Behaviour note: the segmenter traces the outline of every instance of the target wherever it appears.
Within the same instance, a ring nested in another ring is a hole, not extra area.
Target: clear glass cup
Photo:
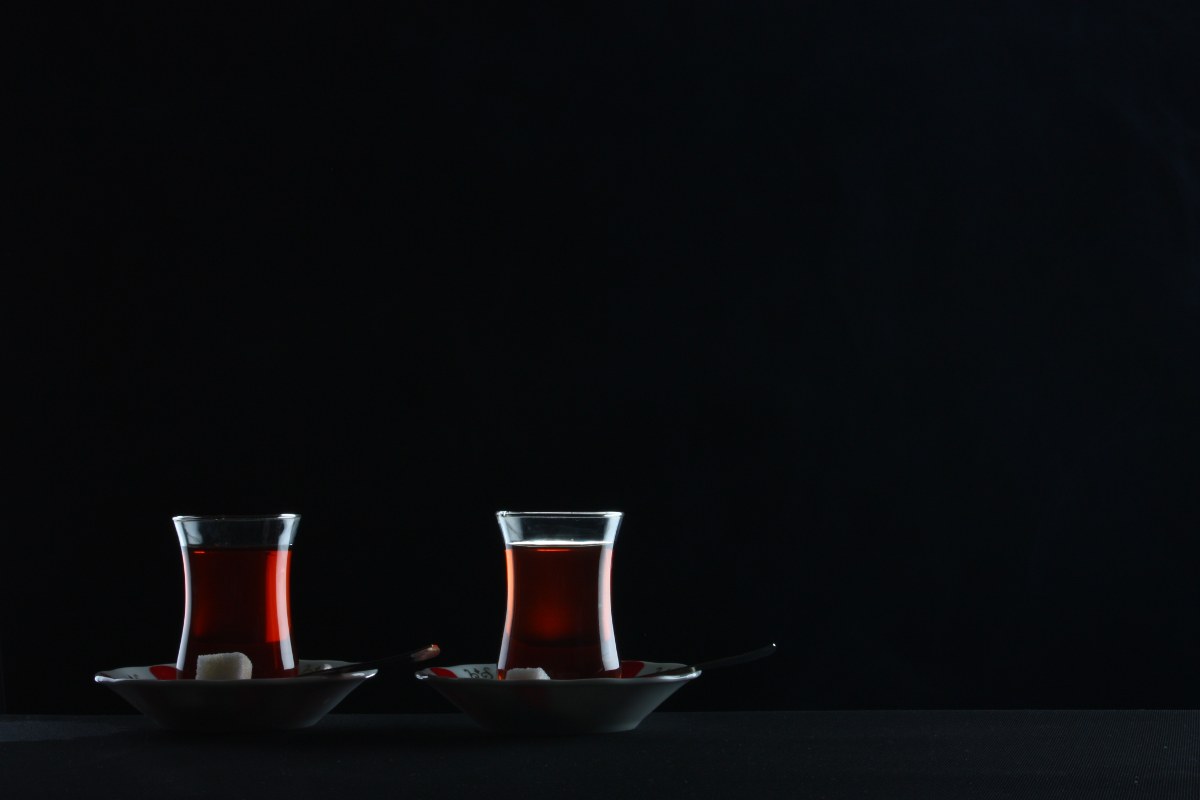
[[[611,611],[611,570],[613,546],[622,518],[622,512],[519,512],[499,511],[496,516],[505,542],[508,587],[506,619],[497,673],[502,680],[508,670],[516,668],[541,668],[554,680],[620,676],[620,670]]]
[[[301,517],[293,514],[257,516],[175,516],[173,520],[182,551],[185,594],[185,614],[176,667],[180,678],[195,678],[198,655],[241,651],[253,662],[252,678],[290,677],[298,673],[292,638],[290,599],[291,549]]]

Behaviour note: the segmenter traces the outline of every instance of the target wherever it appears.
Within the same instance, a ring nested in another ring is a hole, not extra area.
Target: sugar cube
[[[245,654],[237,652],[202,655],[198,656],[196,678],[200,680],[235,680],[252,678],[252,662]]]

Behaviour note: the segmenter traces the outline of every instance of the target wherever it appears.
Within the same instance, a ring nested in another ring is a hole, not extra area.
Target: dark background
[[[781,653],[755,666],[711,674],[670,701],[671,709],[929,707],[1198,707],[1200,371],[1200,127],[1196,14],[1184,3],[1116,11],[1089,4],[991,3],[973,9],[852,3],[649,3],[604,6],[413,3],[365,14],[310,2],[282,14],[142,11],[22,20],[9,34],[23,46],[10,105],[15,174],[6,299],[9,482],[0,558],[3,678],[9,712],[118,712],[126,707],[90,682],[94,670],[174,659],[182,610],[181,571],[171,514],[301,512],[292,586],[297,644],[302,657],[368,658],[437,640],[450,664],[495,658],[504,617],[504,570],[496,509],[625,510],[613,576],[618,643],[625,658],[692,661],[777,641]],[[441,699],[394,672],[361,688],[342,710],[449,710]]]

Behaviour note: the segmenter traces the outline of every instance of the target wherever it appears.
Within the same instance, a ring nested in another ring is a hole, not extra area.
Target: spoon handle
[[[772,643],[741,654],[700,662],[694,665],[678,667],[651,674],[643,677],[654,677],[667,675],[684,674],[696,670],[714,669],[747,663],[764,658],[774,653],[777,649],[776,644]]]
[[[432,644],[425,647],[406,653],[325,669],[311,674],[324,676],[329,675],[357,672],[397,663],[416,663],[437,657],[441,653],[438,644]]]
[[[764,646],[742,654],[701,662],[695,665],[697,669],[713,669],[743,664],[764,658],[774,653],[778,649],[773,642]]]

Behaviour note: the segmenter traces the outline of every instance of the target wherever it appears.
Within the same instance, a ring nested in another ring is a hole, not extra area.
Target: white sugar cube
[[[197,663],[196,680],[231,680],[250,679],[252,674],[252,662],[245,654],[237,652],[202,655],[198,656]]]
[[[505,680],[550,680],[550,676],[541,668],[510,668],[505,671]]]

